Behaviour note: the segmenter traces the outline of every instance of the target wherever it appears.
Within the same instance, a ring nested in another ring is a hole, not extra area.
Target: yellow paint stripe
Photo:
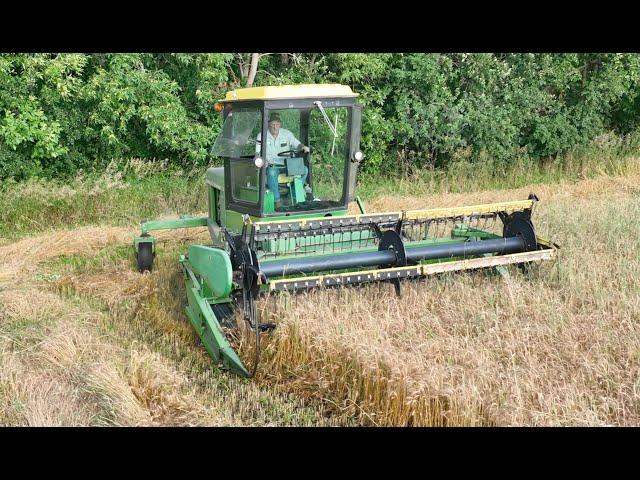
[[[256,222],[254,224],[258,232],[261,227],[271,226],[281,224],[298,223],[302,226],[305,226],[309,223],[320,222],[327,223],[332,222],[332,225],[339,225],[342,220],[342,223],[347,223],[352,220],[356,222],[360,222],[360,219],[365,217],[370,218],[375,217],[402,216],[403,212],[399,211],[400,212],[387,212],[366,214],[362,214],[347,216],[325,217],[323,216],[317,217],[296,219],[294,216],[291,220],[276,220]]]
[[[556,248],[551,241],[551,240],[541,237],[537,236],[536,239],[537,243],[551,249],[555,249]]]
[[[335,217],[316,217],[300,219],[263,221],[254,223],[257,232],[263,227],[296,222],[303,226],[313,222],[333,222],[332,225],[339,225],[340,221],[347,223],[352,220],[357,223],[363,218],[396,216],[410,220],[431,219],[456,216],[499,212],[503,211],[508,213],[532,208],[534,200],[523,200],[521,201],[515,201],[495,203],[458,207],[414,210],[374,213]]]
[[[550,249],[519,253],[469,259],[438,263],[370,270],[346,272],[346,273],[300,277],[275,280],[269,281],[269,290],[274,291],[281,284],[316,282],[323,284],[324,280],[329,279],[340,279],[357,276],[365,277],[370,274],[374,280],[385,279],[387,273],[392,273],[418,269],[421,275],[423,276],[450,271],[458,271],[479,268],[486,268],[503,265],[533,261],[551,260],[556,254],[555,249]]]
[[[510,212],[532,208],[534,200],[525,200],[523,201],[516,201],[497,203],[476,205],[461,207],[415,210],[405,211],[405,219],[430,219],[442,217],[489,213],[503,211]]]
[[[311,276],[290,278],[278,280],[273,280],[269,282],[270,290],[274,290],[278,284],[287,283],[302,283],[312,281],[317,281],[320,283],[327,279],[332,279],[352,277],[364,277],[371,275],[375,280],[390,273],[415,270],[420,269],[420,265],[413,265],[415,266],[395,267],[383,269],[366,270],[360,271],[355,271],[337,274],[332,274]]]
[[[552,248],[548,250],[543,250],[511,254],[469,259],[456,261],[422,265],[422,275],[428,275],[453,271],[458,271],[479,268],[488,268],[496,266],[533,261],[551,260],[556,253]]]

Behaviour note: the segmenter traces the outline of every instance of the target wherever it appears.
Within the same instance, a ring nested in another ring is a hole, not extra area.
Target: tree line
[[[179,167],[199,167],[215,162],[209,153],[222,121],[212,106],[230,89],[251,85],[272,85],[306,83],[344,83],[355,89],[364,105],[362,148],[366,155],[362,168],[371,175],[415,168],[443,168],[455,161],[512,163],[522,159],[543,160],[557,157],[604,136],[629,137],[638,132],[640,119],[640,54],[605,53],[494,53],[490,54],[380,53],[225,53],[203,54],[158,53],[110,54],[0,54],[0,178],[62,177],[105,167],[110,161],[129,158],[164,159]]]

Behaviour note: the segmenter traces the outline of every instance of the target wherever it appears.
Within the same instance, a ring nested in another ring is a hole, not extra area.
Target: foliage
[[[261,54],[254,85],[323,82],[348,83],[359,95],[364,107],[362,141],[365,174],[376,175],[479,164],[502,168],[518,162],[545,161],[561,157],[599,141],[604,136],[630,137],[640,126],[640,54],[518,54],[287,53]],[[216,160],[209,153],[222,121],[212,106],[229,89],[246,85],[251,54],[134,54],[0,54],[0,178],[70,177],[80,170],[104,169],[112,160],[126,158],[165,159],[179,168],[201,167]]]

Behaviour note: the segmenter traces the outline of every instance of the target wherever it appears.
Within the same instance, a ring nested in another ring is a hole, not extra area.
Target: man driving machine
[[[278,175],[286,172],[285,158],[279,154],[290,151],[301,151],[305,153],[309,153],[310,149],[299,141],[291,131],[281,127],[282,124],[280,116],[277,112],[270,112],[268,124],[268,132],[266,136],[266,158],[268,163],[267,174],[267,185],[269,190],[273,192],[276,207],[280,207],[280,195],[278,185]],[[311,191],[310,187],[306,184],[308,173],[308,168],[305,164],[302,178],[302,182],[307,193]],[[256,153],[260,153],[260,145],[256,145]]]

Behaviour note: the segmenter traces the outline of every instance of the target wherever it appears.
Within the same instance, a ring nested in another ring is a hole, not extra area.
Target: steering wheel
[[[285,151],[278,153],[279,158],[280,157],[286,157],[288,156],[293,158],[294,156],[294,154],[302,153],[302,151],[300,150],[287,150],[289,151]]]

